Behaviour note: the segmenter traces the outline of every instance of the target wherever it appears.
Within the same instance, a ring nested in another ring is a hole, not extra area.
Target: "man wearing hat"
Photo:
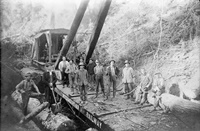
[[[27,73],[25,76],[25,80],[22,80],[16,87],[17,93],[18,91],[21,95],[22,99],[22,106],[24,115],[27,115],[27,108],[30,96],[31,97],[36,97],[40,95],[41,94],[38,88],[35,84],[33,80],[31,79],[32,77],[31,73]],[[34,87],[34,89],[35,89],[37,93],[36,93],[32,91]]]
[[[154,96],[154,109],[155,111],[158,106],[160,99],[161,93],[162,95],[165,91],[164,82],[164,78],[163,78],[161,73],[160,72],[156,72],[154,76],[154,78],[152,86],[152,92],[154,93],[153,98]]]
[[[101,89],[103,94],[103,97],[105,97],[104,84],[103,78],[104,70],[103,66],[101,65],[100,64],[98,60],[95,61],[96,65],[94,69],[94,71],[96,78],[96,86],[97,84],[96,91],[96,99],[98,97],[99,85],[101,85]]]
[[[116,68],[115,61],[113,60],[110,61],[110,67],[109,65],[106,69],[106,74],[109,78],[108,77],[109,81],[108,90],[106,98],[107,100],[110,95],[110,89],[112,85],[113,87],[113,98],[115,98],[116,92],[116,84],[117,78],[119,74],[120,71],[119,70],[117,66]]]
[[[84,104],[87,99],[87,95],[86,97],[87,93],[87,89],[88,83],[87,78],[88,80],[88,75],[87,70],[84,69],[84,63],[80,63],[79,65],[80,69],[77,71],[76,80],[77,85],[79,85],[80,95],[80,97]]]
[[[96,65],[93,61],[93,59],[90,59],[88,64],[86,68],[88,72],[88,81],[91,82],[89,83],[94,85],[95,81],[94,76],[94,68]]]
[[[125,62],[125,69],[124,67],[122,75],[123,77],[122,82],[124,83],[125,87],[125,93],[128,93],[133,90],[133,78],[135,77],[134,73],[133,68],[129,66],[129,62],[127,59]],[[129,94],[128,94],[126,99],[129,99],[130,97],[133,98],[133,93]]]

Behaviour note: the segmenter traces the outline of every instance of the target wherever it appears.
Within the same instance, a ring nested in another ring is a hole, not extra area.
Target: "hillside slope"
[[[132,65],[139,75],[139,69],[143,67],[152,75],[157,71],[161,72],[166,81],[167,92],[170,92],[170,87],[181,85],[183,91],[194,88],[198,89],[197,93],[200,93],[199,80],[199,64],[200,54],[199,56],[200,48],[200,40],[198,32],[198,17],[194,14],[193,9],[198,1],[192,0],[155,0],[154,2],[144,1],[138,1],[126,0],[117,5],[116,3],[112,3],[111,7],[112,7],[107,18],[100,37],[98,49],[101,55],[102,61],[113,59],[118,60],[118,66],[122,67],[125,59],[130,60]],[[177,89],[171,89],[175,95],[180,95],[179,88],[175,87]],[[197,81],[191,83],[190,81],[194,81],[193,78]],[[189,81],[190,85],[187,84]]]

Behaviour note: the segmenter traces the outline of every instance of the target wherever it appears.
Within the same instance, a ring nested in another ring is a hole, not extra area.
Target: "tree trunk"
[[[44,109],[46,110],[42,110],[39,114],[35,116],[35,120],[37,120],[37,122],[41,123],[44,128],[50,131],[57,131],[64,130],[62,131],[74,130],[75,128],[74,122],[67,117],[62,114],[59,113],[55,115],[54,114],[50,114],[48,109]],[[40,101],[34,98],[30,98],[28,105],[27,112],[29,113],[34,111],[34,109],[40,106]],[[20,93],[19,93],[15,91],[15,92],[12,93],[12,99],[17,102],[17,103],[21,108],[22,104],[22,101]]]

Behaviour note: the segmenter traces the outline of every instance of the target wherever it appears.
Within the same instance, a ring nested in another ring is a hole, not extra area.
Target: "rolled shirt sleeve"
[[[16,90],[20,92],[23,91],[24,91],[23,88],[24,84],[24,80],[22,81],[16,86]]]

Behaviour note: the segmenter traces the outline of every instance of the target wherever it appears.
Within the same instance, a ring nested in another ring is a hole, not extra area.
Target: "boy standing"
[[[30,96],[31,97],[36,97],[40,95],[41,94],[38,88],[35,84],[33,80],[31,79],[32,77],[31,73],[27,73],[25,76],[25,80],[23,80],[16,86],[16,90],[21,94],[22,100],[22,106],[24,115],[27,115],[27,108]],[[35,89],[37,92],[38,93],[33,92],[32,90],[34,87]]]

